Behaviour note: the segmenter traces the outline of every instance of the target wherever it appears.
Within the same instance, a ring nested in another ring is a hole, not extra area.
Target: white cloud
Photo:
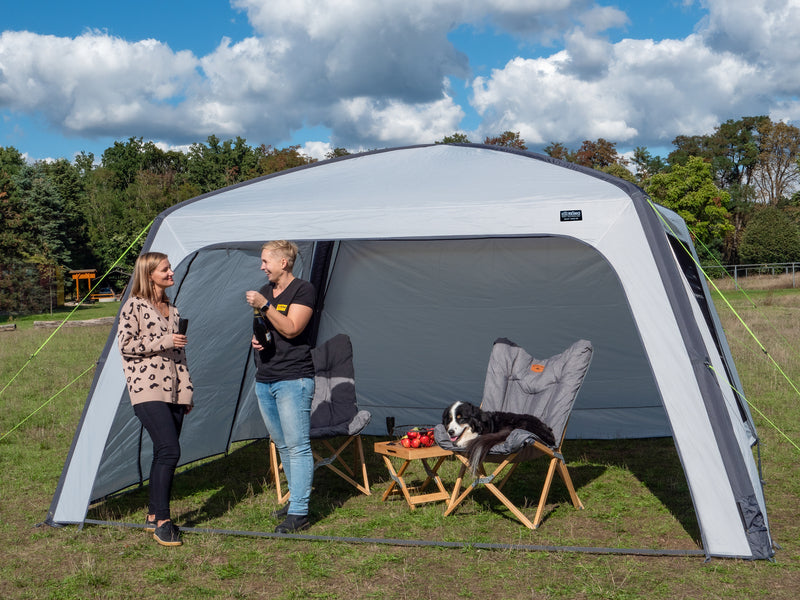
[[[800,91],[800,46],[790,31],[800,30],[800,2],[709,0],[710,15],[706,25],[685,38],[659,41],[626,39],[612,45],[587,30],[572,30],[566,37],[565,50],[544,58],[532,59],[517,58],[488,76],[474,79],[474,106],[484,118],[480,132],[489,135],[507,130],[518,131],[530,145],[542,145],[554,141],[574,144],[600,136],[624,145],[664,146],[678,135],[708,133],[726,119],[760,114],[797,119],[800,108],[797,98]],[[732,19],[729,10],[739,17]],[[760,41],[754,42],[753,31]]]
[[[38,35],[31,32],[6,32],[0,33],[0,105],[11,110],[43,114],[51,122],[69,132],[92,133],[114,128],[122,129],[158,118],[173,119],[174,105],[195,81],[197,61],[190,52],[174,52],[165,44],[152,40],[130,43],[99,32],[89,32],[73,39]]]
[[[800,37],[796,34],[800,27],[800,0],[708,0],[709,16],[701,32],[707,45],[716,52],[735,54],[744,58],[750,64],[758,67],[761,81],[767,95],[775,94],[797,96],[800,77]]]
[[[422,141],[431,142],[451,133],[458,128],[458,124],[463,116],[463,110],[448,97],[429,103],[411,105],[393,100],[387,101],[378,101],[364,97],[341,100],[334,111],[332,126],[339,133],[337,137],[344,140],[343,145],[348,148],[356,147],[360,150],[412,144]]]
[[[333,149],[332,145],[328,142],[316,141],[309,141],[302,145],[298,152],[304,155],[317,160],[324,160],[327,154],[331,152]]]
[[[609,29],[623,27],[630,23],[628,16],[622,11],[613,7],[608,7],[594,6],[589,10],[577,18],[587,32],[594,34],[603,32]]]
[[[472,104],[484,122],[469,136],[476,140],[508,130],[519,131],[531,146],[556,141],[571,144],[601,136],[622,145],[666,145],[678,134],[705,133],[726,119],[765,113],[777,118],[800,119],[800,4],[797,0],[704,0],[708,15],[691,36],[669,40],[626,39],[611,43],[607,31],[634,25],[622,11],[600,0],[409,0],[378,3],[373,0],[231,0],[250,19],[254,36],[236,41],[225,39],[208,55],[199,57],[155,40],[130,42],[93,30],[71,39],[10,30],[0,34],[0,110],[36,115],[68,135],[126,137],[133,135],[177,145],[203,140],[209,135],[245,137],[249,142],[273,144],[308,126],[330,130],[332,139],[308,144],[308,152],[320,153],[326,144],[355,150],[434,141],[461,129],[464,114],[447,82],[451,77],[471,82]],[[475,29],[510,33],[533,46],[558,41],[558,49],[543,57],[512,56],[506,65],[474,80],[469,61],[448,39],[448,32],[465,25]]]

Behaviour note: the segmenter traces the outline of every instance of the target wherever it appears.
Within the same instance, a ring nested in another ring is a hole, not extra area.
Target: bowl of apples
[[[433,426],[413,426],[404,433],[399,439],[401,445],[406,448],[423,448],[435,446],[434,433]]]

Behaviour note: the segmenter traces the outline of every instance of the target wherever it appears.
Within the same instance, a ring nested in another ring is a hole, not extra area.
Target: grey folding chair
[[[523,349],[504,337],[494,342],[487,371],[481,408],[488,411],[498,411],[534,415],[551,427],[556,441],[554,446],[549,446],[532,433],[521,429],[514,429],[505,441],[494,446],[479,467],[477,475],[462,493],[461,489],[464,477],[469,468],[469,459],[452,444],[443,425],[436,425],[434,436],[438,444],[446,449],[453,450],[457,459],[462,463],[445,515],[451,514],[477,485],[483,485],[495,496],[528,528],[535,529],[540,525],[553,477],[557,471],[566,486],[574,506],[579,509],[584,508],[574,487],[562,453],[562,448],[568,422],[576,398],[591,361],[593,349],[590,341],[578,340],[562,353],[543,360],[533,358]],[[540,457],[547,459],[549,464],[535,517],[532,522],[502,491],[519,464]],[[486,472],[486,463],[498,464],[489,476]]]
[[[312,403],[310,436],[312,440],[321,440],[326,453],[313,447],[315,469],[325,466],[366,495],[371,495],[361,436],[361,432],[370,421],[371,415],[368,411],[359,409],[356,401],[352,345],[348,335],[338,334],[312,350],[312,357],[315,369],[315,391]],[[270,466],[279,504],[289,499],[289,491],[282,492],[281,469],[276,445],[270,441]],[[342,454],[352,445],[353,468],[343,460]],[[330,440],[345,436],[336,447]]]

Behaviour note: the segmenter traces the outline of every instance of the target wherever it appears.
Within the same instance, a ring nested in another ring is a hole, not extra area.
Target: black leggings
[[[179,439],[186,406],[158,401],[152,401],[133,405],[134,412],[148,433],[153,443],[153,456],[149,480],[149,514],[154,514],[157,521],[170,519],[170,509],[169,504],[174,473],[181,454]]]

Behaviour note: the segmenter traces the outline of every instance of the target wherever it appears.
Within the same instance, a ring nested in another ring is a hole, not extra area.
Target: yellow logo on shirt
[[[285,312],[287,311],[288,305],[286,304],[278,304],[277,306],[276,304],[276,309],[280,312]]]

